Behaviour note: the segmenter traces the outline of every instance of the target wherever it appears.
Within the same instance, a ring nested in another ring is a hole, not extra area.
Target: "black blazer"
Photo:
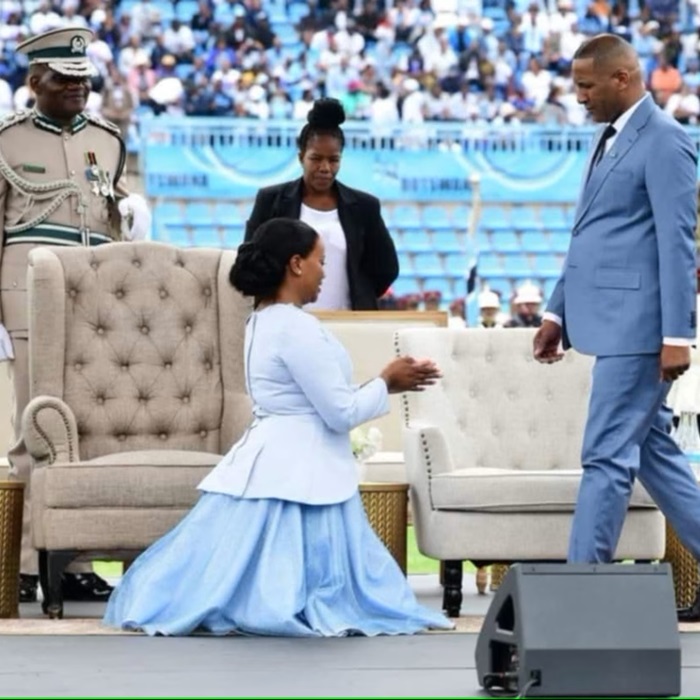
[[[374,310],[378,308],[378,298],[382,296],[398,276],[399,272],[398,258],[394,244],[381,216],[379,199],[371,195],[336,182],[339,218],[347,243],[347,270],[352,310]],[[272,218],[283,217],[296,219],[300,217],[302,198],[302,179],[264,188],[257,193],[253,209],[246,224],[245,241],[249,240],[259,225]]]

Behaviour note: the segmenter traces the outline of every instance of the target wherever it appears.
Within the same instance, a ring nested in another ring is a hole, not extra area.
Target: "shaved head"
[[[608,71],[625,70],[630,73],[639,71],[639,58],[634,48],[627,41],[613,34],[602,34],[585,41],[575,52],[573,59],[578,60],[592,59],[595,71]]]

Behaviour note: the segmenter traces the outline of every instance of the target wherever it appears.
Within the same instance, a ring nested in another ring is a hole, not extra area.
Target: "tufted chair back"
[[[61,572],[75,557],[106,556],[128,560],[174,526],[197,501],[197,485],[244,431],[252,416],[245,388],[243,353],[245,324],[252,306],[231,287],[227,277],[236,255],[231,250],[185,249],[153,242],[133,242],[90,248],[40,247],[30,252],[28,282],[30,306],[29,325],[30,402],[22,416],[23,436],[34,465],[30,483],[32,540],[38,551],[46,611],[53,617],[62,616]]]
[[[233,252],[202,249],[181,249],[147,241],[90,248],[39,248],[31,253],[32,294],[31,365],[32,394],[60,397],[75,413],[80,446],[80,459],[87,460],[114,452],[173,449],[225,453],[250,420],[244,398],[243,355],[243,329],[250,307],[230,285],[227,275],[234,259]]]
[[[434,358],[444,373],[444,379],[429,391],[404,395],[404,418],[412,425],[426,419],[441,427],[451,458],[450,467],[549,470],[578,468],[589,393],[592,358],[569,351],[562,362],[552,365],[542,365],[532,358],[532,331],[528,329],[459,329],[434,333],[419,331],[401,332],[400,352]]]

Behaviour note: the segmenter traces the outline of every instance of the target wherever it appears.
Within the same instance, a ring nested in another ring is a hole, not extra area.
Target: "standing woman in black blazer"
[[[275,217],[299,218],[316,230],[324,241],[326,275],[317,301],[310,307],[318,309],[376,310],[378,301],[398,276],[399,270],[396,249],[381,215],[379,199],[369,194],[346,186],[336,180],[345,142],[344,134],[340,126],[345,120],[344,108],[336,99],[321,99],[316,101],[297,140],[303,174],[301,179],[261,189],[256,196],[254,207],[246,226],[245,241],[249,240],[260,224]]]

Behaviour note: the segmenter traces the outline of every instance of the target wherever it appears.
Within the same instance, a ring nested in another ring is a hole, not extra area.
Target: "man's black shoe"
[[[106,602],[114,588],[96,574],[92,573],[83,573],[79,574],[63,573],[62,588],[64,600],[69,601],[98,602]]]
[[[38,575],[32,575],[20,574],[19,593],[19,603],[37,603]]]

